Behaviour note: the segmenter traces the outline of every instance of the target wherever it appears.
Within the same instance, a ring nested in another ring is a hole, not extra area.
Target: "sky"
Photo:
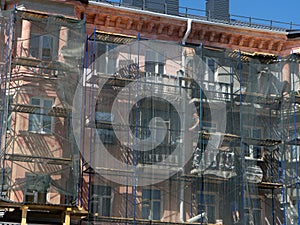
[[[277,21],[287,22],[288,23],[293,22],[294,24],[298,24],[297,29],[300,29],[300,0],[230,0],[230,14],[253,17],[270,20]],[[205,0],[180,0],[180,6],[186,6],[192,8],[205,9]]]

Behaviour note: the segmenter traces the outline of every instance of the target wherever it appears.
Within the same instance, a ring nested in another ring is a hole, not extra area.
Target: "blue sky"
[[[244,16],[248,16],[265,19],[277,21],[288,22],[292,22],[299,25],[297,28],[300,29],[300,0],[240,0],[230,0],[230,14],[232,14]],[[180,6],[187,6],[191,8],[205,9],[205,0],[180,0]]]

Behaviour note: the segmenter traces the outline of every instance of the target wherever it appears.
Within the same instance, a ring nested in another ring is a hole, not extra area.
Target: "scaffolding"
[[[84,150],[83,180],[88,184],[83,201],[88,203],[90,216],[86,221],[126,224],[160,223],[233,224],[293,224],[298,215],[298,177],[294,175],[298,172],[297,124],[299,76],[298,54],[293,54],[283,59],[276,55],[231,51],[203,46],[185,46],[113,34],[107,40],[104,33],[96,31],[88,37],[88,51],[83,82],[80,93],[84,93],[78,111],[82,113],[82,129],[77,135]],[[287,75],[284,71],[285,67],[294,68]]]
[[[0,129],[1,145],[1,212],[11,213],[2,219],[14,218],[22,210],[22,224],[26,223],[27,210],[30,216],[42,208],[51,212],[61,213],[69,216],[71,207],[78,206],[78,192],[80,185],[80,157],[79,150],[72,135],[71,116],[73,101],[72,94],[80,77],[84,53],[84,43],[85,39],[84,30],[85,26],[84,22],[66,18],[28,11],[11,10],[1,12],[1,124]],[[15,209],[13,214],[10,209]],[[59,215],[57,219],[61,219]]]
[[[0,27],[1,52],[0,56],[1,88],[0,134],[1,138],[1,207],[5,212],[3,222],[22,213],[19,217],[25,225],[27,212],[31,213],[34,222],[46,209],[53,214],[52,221],[60,219],[54,216],[58,212],[65,216],[64,224],[70,223],[70,216],[74,216],[83,224],[182,224],[273,224],[294,224],[300,221],[299,174],[299,106],[300,102],[299,67],[300,58],[297,53],[284,57],[257,52],[253,53],[202,46],[183,45],[153,40],[144,40],[139,36],[130,36],[96,30],[86,38],[85,22],[36,12],[14,10],[2,12]]]

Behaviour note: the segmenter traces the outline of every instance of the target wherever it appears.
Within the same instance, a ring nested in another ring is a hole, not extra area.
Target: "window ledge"
[[[36,134],[46,136],[53,136],[54,135],[53,132],[49,133],[43,132],[30,131],[26,130],[28,131],[24,130],[21,130],[19,131],[21,135],[25,135]]]

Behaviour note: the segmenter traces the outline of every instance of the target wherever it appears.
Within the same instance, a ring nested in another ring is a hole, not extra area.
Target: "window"
[[[9,191],[9,186],[11,178],[12,169],[9,167],[5,167],[0,170],[0,175],[2,178],[2,184],[0,188],[1,192],[2,192],[1,194],[2,198],[4,196],[6,196],[8,189]]]
[[[31,34],[30,43],[30,55],[33,57],[43,60],[53,60],[57,55],[57,48],[54,36],[47,34],[37,34],[33,33]]]
[[[154,119],[154,123],[150,124],[148,120],[144,120],[142,126],[142,139],[145,139],[150,137],[151,135],[152,137],[151,143],[152,142],[156,145],[162,144],[165,145],[169,145],[171,140],[170,133],[170,121],[162,120],[155,118]]]
[[[91,212],[95,214],[98,213],[99,216],[111,216],[112,198],[112,189],[110,186],[94,185],[92,187],[91,207]]]
[[[110,113],[106,112],[96,112],[95,114],[95,118],[97,129],[97,133],[99,136],[103,144],[113,144],[115,139],[115,134],[113,130],[110,126],[114,119],[114,115]]]
[[[113,130],[111,129],[105,129],[97,128],[97,135],[98,133],[100,140],[103,142],[101,143],[108,144],[113,144],[115,139],[115,135]]]
[[[245,220],[246,224],[250,224],[261,225],[262,218],[261,217],[261,199],[259,198],[255,198],[247,197],[245,203]]]
[[[193,154],[192,167],[196,169],[200,167],[203,159],[207,167],[210,166],[214,165],[215,167],[216,161],[216,155],[214,151],[205,151],[203,150],[207,148],[208,140],[205,140],[199,136],[197,142],[198,142]],[[204,121],[201,123],[199,122],[199,118],[195,118],[195,124],[198,124],[198,126],[202,126],[202,131],[206,132],[207,133],[212,133],[216,132],[217,128],[215,123],[212,123],[208,121]],[[194,126],[192,127],[195,127],[194,130],[198,129]]]
[[[290,148],[290,158],[292,162],[296,162],[299,161],[299,146],[295,145],[291,145]]]
[[[48,116],[48,113],[50,109],[51,109],[53,104],[53,100],[49,99],[35,98],[31,98],[31,104],[32,106],[36,106],[39,108],[34,111],[35,112],[30,114],[29,119],[29,131],[39,133],[47,133],[47,134],[52,132],[52,120],[51,116]]]
[[[26,173],[25,176],[25,180],[26,184],[24,192],[24,202],[39,203],[46,203],[46,197],[48,190],[50,187],[50,176],[45,174],[40,174]]]
[[[246,150],[245,152],[245,156],[250,158],[257,159],[261,159],[262,157],[262,147],[260,146],[252,145],[248,145]],[[262,133],[261,128],[244,128],[243,133],[244,137],[256,139],[261,139],[262,137]]]
[[[142,192],[142,217],[143,219],[156,220],[160,220],[161,218],[161,194],[160,190],[144,189]]]
[[[163,53],[160,53],[152,51],[146,51],[145,62],[145,72],[155,73],[160,74],[164,74],[164,68],[165,64],[164,55]]]
[[[7,118],[6,130],[8,131],[11,130],[12,126],[12,109],[13,99],[13,95],[9,95],[7,99],[8,102],[7,103],[8,107]]]
[[[299,161],[299,146],[297,145],[295,145],[297,141],[294,139],[297,138],[298,134],[299,131],[294,132],[296,131],[294,130],[290,130],[289,133],[289,139],[291,144],[290,147],[290,160],[293,162]]]
[[[209,82],[215,82],[215,77],[217,70],[217,63],[215,59],[211,58],[206,58],[206,76],[205,80],[207,80]]]
[[[117,70],[117,64],[118,52],[114,49],[118,46],[116,44],[104,43],[100,42],[96,44],[96,51],[95,66],[96,72],[99,72],[105,74],[114,74]],[[97,58],[101,56],[100,60]]]
[[[99,123],[104,122],[110,123],[113,122],[114,118],[114,115],[108,112],[96,112],[95,115],[96,124],[98,121]]]
[[[203,222],[214,223],[215,223],[216,215],[216,195],[212,193],[203,193],[201,199],[200,198],[199,194],[195,196],[197,196],[197,198],[199,210],[203,210],[201,211],[205,214],[202,214]]]

